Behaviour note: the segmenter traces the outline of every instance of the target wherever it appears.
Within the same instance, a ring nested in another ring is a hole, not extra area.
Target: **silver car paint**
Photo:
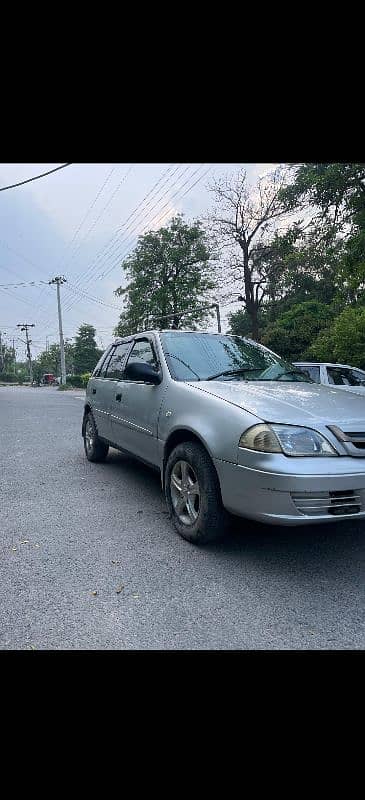
[[[328,429],[327,425],[336,425],[346,431],[365,432],[365,403],[359,396],[321,385],[291,382],[177,381],[171,377],[163,352],[158,332],[143,333],[155,341],[164,380],[158,387],[137,383],[133,385],[135,398],[143,396],[144,400],[134,401],[134,417],[130,419],[128,436],[117,441],[110,435],[110,441],[157,466],[163,479],[165,449],[172,434],[182,430],[190,431],[204,444],[215,465],[219,480],[223,504],[232,513],[275,524],[306,524],[314,522],[333,522],[334,518],[330,513],[315,513],[312,506],[308,515],[298,510],[298,504],[308,506],[312,496],[325,509],[326,498],[316,496],[324,493],[354,491],[359,499],[360,512],[355,517],[365,517],[365,452],[340,442]],[[242,433],[250,427],[263,421],[305,426],[317,430],[329,440],[340,457],[290,457],[280,454],[260,453],[240,448],[238,444]],[[92,388],[104,380],[92,378],[88,383],[86,404],[94,411],[95,401]],[[105,412],[113,415],[111,400],[105,399]],[[292,497],[299,494],[307,496],[303,502]],[[117,386],[122,387],[132,383],[122,381]],[[343,513],[337,519],[356,515]]]

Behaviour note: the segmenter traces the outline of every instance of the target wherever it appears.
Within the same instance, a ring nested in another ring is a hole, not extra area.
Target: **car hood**
[[[357,394],[316,384],[258,381],[253,382],[233,381],[202,381],[190,383],[191,387],[202,393],[207,393],[244,409],[264,421],[300,425],[309,425],[315,421],[331,424],[365,422],[365,400]]]
[[[337,387],[340,388],[342,392],[343,391],[350,392],[364,396],[365,394],[365,386],[340,386],[342,387]]]

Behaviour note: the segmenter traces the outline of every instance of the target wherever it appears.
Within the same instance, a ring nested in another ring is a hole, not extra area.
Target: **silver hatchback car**
[[[111,446],[136,457],[159,470],[169,513],[178,532],[191,543],[202,544],[217,538],[224,533],[229,513],[273,524],[295,525],[365,517],[365,401],[360,396],[317,384],[299,369],[256,342],[243,337],[188,331],[167,330],[146,332],[116,340],[106,351],[97,365],[87,387],[82,428],[86,455],[89,461],[104,461]]]

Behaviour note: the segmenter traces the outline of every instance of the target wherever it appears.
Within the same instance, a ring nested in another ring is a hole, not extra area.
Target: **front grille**
[[[358,449],[364,449],[365,451],[365,432],[346,432],[346,435],[350,438],[353,445]]]
[[[335,425],[329,425],[328,427],[331,432],[342,445],[350,456],[363,458],[365,455],[365,430],[355,431],[349,431],[345,428],[341,428]]]
[[[343,491],[335,491],[310,493],[306,492],[300,493],[291,493],[292,499],[298,511],[305,516],[326,516],[331,515],[335,516],[361,513],[362,507],[362,500],[360,494],[356,493],[352,490],[345,490]]]

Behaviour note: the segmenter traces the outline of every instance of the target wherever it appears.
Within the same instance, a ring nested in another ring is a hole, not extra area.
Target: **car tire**
[[[169,456],[166,464],[164,480],[166,502],[172,522],[180,535],[189,542],[199,545],[218,540],[225,535],[229,517],[222,504],[220,488],[217,474],[210,458],[204,447],[198,443],[189,441],[177,445]]]
[[[94,419],[90,411],[85,417],[84,421],[83,430],[84,448],[87,459],[92,462],[101,462],[105,460],[107,456],[109,448],[109,445],[99,439]]]

